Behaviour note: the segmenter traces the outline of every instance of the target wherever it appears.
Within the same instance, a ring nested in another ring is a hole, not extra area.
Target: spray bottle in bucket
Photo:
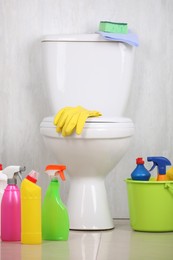
[[[147,157],[147,161],[149,161],[153,162],[153,166],[152,167],[150,170],[151,172],[157,165],[158,170],[157,181],[165,181],[167,180],[166,171],[166,166],[172,165],[171,164],[171,163],[167,158],[163,157],[159,156],[161,157],[157,157],[158,156],[154,157]]]
[[[2,198],[1,207],[1,237],[2,241],[20,241],[21,237],[21,208],[20,195],[20,191],[18,187],[17,186],[17,178],[16,180],[17,174],[21,180],[21,175],[22,171],[25,171],[25,167],[17,166],[7,166],[3,171],[3,173],[7,175],[7,187],[6,187]]]
[[[51,181],[46,192],[46,194],[43,202],[42,211],[42,235],[44,240],[66,240],[68,239],[69,231],[69,218],[67,210],[65,206],[61,200],[59,190],[60,182],[59,184],[58,177],[60,177],[64,182],[65,178],[63,171],[67,168],[63,165],[48,165],[46,168],[45,172],[48,174],[51,179]]]

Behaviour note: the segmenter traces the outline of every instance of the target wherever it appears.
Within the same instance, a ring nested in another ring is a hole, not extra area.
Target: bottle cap
[[[144,164],[144,162],[143,158],[139,157],[141,158],[137,158],[136,160],[136,164]]]
[[[39,173],[33,170],[27,175],[26,179],[27,179],[32,182],[34,183],[38,182],[37,181]]]
[[[17,183],[17,179],[13,178],[9,179],[7,179],[7,184],[16,185]]]

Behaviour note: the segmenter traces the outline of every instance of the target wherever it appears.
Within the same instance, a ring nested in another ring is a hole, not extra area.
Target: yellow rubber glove
[[[57,114],[54,119],[54,125],[56,125],[56,128],[57,132],[61,132],[64,137],[72,134],[76,128],[76,132],[79,136],[80,135],[83,129],[85,122],[88,117],[96,117],[101,116],[101,113],[97,111],[90,111],[80,106],[76,106],[78,107],[66,107],[61,109]]]

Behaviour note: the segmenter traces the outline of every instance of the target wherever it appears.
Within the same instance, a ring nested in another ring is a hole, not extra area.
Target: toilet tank
[[[52,115],[56,114],[60,108],[67,106],[75,106],[80,105],[91,110],[98,110],[105,116],[123,116],[126,106],[130,90],[133,65],[134,47],[121,42],[106,41],[98,34],[81,34],[77,35],[57,35],[45,36],[42,42],[43,64],[43,77],[46,88],[48,101],[52,110]]]

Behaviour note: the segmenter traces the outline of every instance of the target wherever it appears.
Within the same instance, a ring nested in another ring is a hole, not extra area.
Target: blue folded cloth
[[[127,34],[123,34],[111,33],[99,31],[97,32],[107,40],[112,41],[117,41],[124,42],[128,44],[136,47],[139,46],[139,42],[138,37],[137,35],[133,33],[129,30]]]

